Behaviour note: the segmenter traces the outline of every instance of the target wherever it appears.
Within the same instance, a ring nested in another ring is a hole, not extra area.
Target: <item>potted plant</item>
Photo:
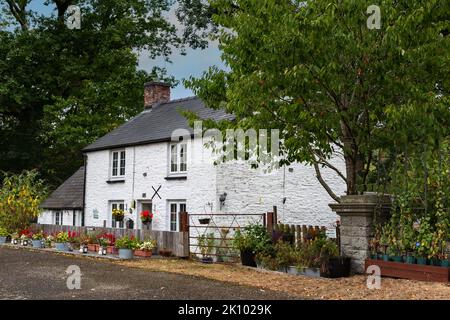
[[[115,247],[119,250],[119,258],[122,259],[132,259],[134,256],[134,250],[138,248],[139,244],[139,243],[134,237],[124,236],[118,239],[117,239],[115,243]]]
[[[99,250],[98,237],[99,239],[100,235],[98,232],[89,232],[87,238],[88,236],[88,244],[87,244],[89,252],[98,252]]]
[[[119,222],[123,221],[125,215],[125,211],[121,209],[113,209],[112,212],[112,216],[115,221]]]
[[[288,242],[279,241],[274,247],[276,253],[275,257],[278,267],[278,271],[285,272],[290,274],[297,275],[297,269],[295,265],[296,261],[296,251],[294,247]]]
[[[233,245],[236,249],[240,251],[242,265],[247,266],[256,267],[255,256],[258,252],[263,251],[267,246],[271,245],[271,238],[264,226],[256,224],[252,224],[247,226],[241,230],[237,230],[233,241]]]
[[[37,233],[34,233],[32,236],[32,244],[33,248],[42,248],[43,246],[43,241],[45,238],[45,236],[43,232],[41,231]]]
[[[152,220],[153,220],[154,214],[152,213],[148,210],[145,210],[141,212],[140,217],[141,221],[144,225],[148,225],[151,224]]]
[[[151,257],[154,249],[155,249],[157,245],[156,240],[146,240],[140,244],[138,249],[134,252],[135,255],[141,257]]]
[[[172,255],[172,251],[168,249],[165,247],[158,251],[159,255],[160,255],[164,257],[171,257]]]
[[[0,226],[0,244],[5,244],[6,242],[6,240],[9,235],[9,233],[6,228]]]
[[[68,251],[68,246],[69,236],[67,232],[60,232],[56,234],[55,239],[55,246],[57,251]]]
[[[211,255],[215,241],[214,237],[214,233],[210,233],[208,234],[204,234],[198,237],[198,244],[202,257],[201,261],[204,263],[212,263],[213,261]]]
[[[210,223],[210,218],[199,218],[199,223],[203,225],[206,225]]]
[[[55,237],[54,235],[53,235],[48,235],[45,239],[44,241],[45,247],[51,248],[52,246],[53,241],[54,243]]]

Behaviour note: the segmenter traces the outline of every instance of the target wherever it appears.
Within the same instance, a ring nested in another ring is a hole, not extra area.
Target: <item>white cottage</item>
[[[150,210],[155,215],[151,227],[155,230],[178,231],[180,227],[179,212],[185,211],[196,214],[211,213],[264,213],[277,206],[279,220],[284,223],[327,225],[334,223],[337,217],[327,205],[332,200],[317,180],[314,169],[300,164],[283,167],[269,173],[253,169],[248,164],[236,161],[215,165],[211,160],[211,150],[204,147],[204,140],[195,136],[182,112],[189,111],[196,113],[200,118],[219,120],[232,118],[226,112],[209,109],[196,97],[170,101],[170,87],[164,83],[152,82],[145,85],[145,109],[137,116],[85,148],[85,180],[83,190],[82,218],[57,220],[56,215],[58,208],[44,211],[39,219],[40,223],[82,224],[87,226],[130,227],[126,222],[133,221],[132,228],[142,228],[139,217],[142,210]],[[331,170],[323,169],[323,175],[328,184],[339,194],[344,194],[346,184]],[[116,207],[126,211],[125,222],[117,222],[113,220],[112,211]],[[343,169],[344,161],[334,158],[336,167]]]

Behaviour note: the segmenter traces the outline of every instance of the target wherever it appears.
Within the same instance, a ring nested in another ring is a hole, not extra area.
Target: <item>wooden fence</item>
[[[157,250],[163,249],[172,251],[172,254],[178,257],[189,257],[189,233],[185,232],[158,231],[154,230],[146,230],[124,229],[113,228],[95,227],[89,227],[67,226],[44,224],[33,224],[31,229],[34,231],[42,230],[44,233],[51,234],[68,231],[75,232],[79,234],[88,234],[93,232],[98,233],[109,233],[114,234],[117,239],[125,235],[132,236],[139,240],[152,239],[156,240],[157,244]]]

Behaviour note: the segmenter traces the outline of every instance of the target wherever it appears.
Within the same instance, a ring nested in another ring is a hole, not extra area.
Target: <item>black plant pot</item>
[[[256,267],[255,256],[255,255],[252,250],[244,250],[240,252],[240,253],[242,265],[246,266],[255,267]]]
[[[335,257],[333,258],[329,258],[321,264],[320,272],[320,276],[328,278],[334,278],[347,277],[350,275],[351,261],[351,257]]]
[[[213,263],[213,258],[211,257],[203,257],[201,260],[202,263],[209,264]]]

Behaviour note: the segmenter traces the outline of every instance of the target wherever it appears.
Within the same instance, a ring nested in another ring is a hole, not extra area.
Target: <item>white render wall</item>
[[[330,226],[336,221],[337,217],[327,205],[333,201],[318,182],[313,168],[298,164],[291,165],[292,173],[287,166],[269,174],[253,169],[246,163],[230,162],[215,167],[210,161],[198,161],[203,157],[208,158],[209,151],[201,147],[201,140],[193,140],[188,147],[188,171],[186,180],[166,180],[168,173],[168,153],[169,143],[157,143],[126,148],[126,171],[125,182],[108,184],[109,174],[110,150],[98,151],[88,153],[87,169],[85,225],[90,226],[103,226],[105,220],[107,226],[111,226],[110,201],[124,201],[126,212],[130,209],[132,200],[143,201],[150,200],[154,193],[152,186],[156,189],[161,186],[159,193],[162,199],[155,195],[152,202],[154,217],[152,228],[156,230],[170,230],[170,224],[168,200],[186,200],[187,212],[199,214],[212,212],[251,213],[264,213],[272,210],[275,204],[278,208],[278,218],[280,222],[292,224],[308,224]],[[324,178],[337,194],[345,194],[345,183],[330,170],[322,169]],[[128,213],[125,217],[134,219],[136,228],[140,210],[139,204],[132,214]],[[224,207],[220,210],[219,195],[226,192],[227,196]],[[344,162],[340,159],[333,159],[333,163],[339,168],[344,169]],[[94,219],[94,211],[98,211],[98,219]],[[287,199],[283,205],[283,198]]]
[[[55,222],[55,213],[58,212],[62,212],[63,214],[63,225],[72,226],[73,226],[73,217],[74,211],[72,210],[50,210],[46,209],[41,212],[41,213],[38,218],[38,223],[41,224],[54,224]],[[76,220],[76,226],[81,226],[81,221],[82,211],[80,210],[75,210]]]

